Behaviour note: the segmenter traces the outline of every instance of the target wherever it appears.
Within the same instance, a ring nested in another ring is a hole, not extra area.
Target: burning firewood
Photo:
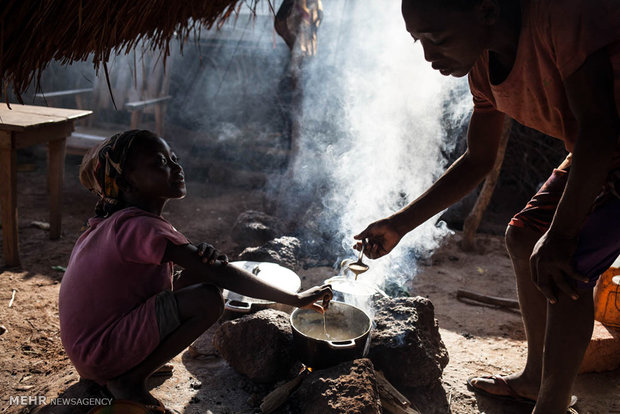
[[[302,381],[310,371],[304,366],[303,368],[296,377],[280,386],[268,394],[263,400],[260,406],[262,413],[267,414],[274,412],[277,409],[285,402],[293,391]]]
[[[413,408],[410,401],[395,388],[385,377],[382,372],[375,370],[376,380],[382,406],[387,413],[398,414],[420,414],[420,412]],[[304,367],[296,377],[280,386],[267,395],[263,400],[260,406],[262,413],[269,414],[276,410],[285,403],[290,395],[301,383],[310,371],[308,368]]]
[[[411,402],[394,387],[385,377],[381,371],[375,371],[375,373],[382,406],[386,412],[394,414],[421,414],[417,410],[411,407]]]

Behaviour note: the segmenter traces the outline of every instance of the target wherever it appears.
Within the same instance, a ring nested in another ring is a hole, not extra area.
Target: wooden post
[[[163,127],[165,108],[165,103],[163,102],[161,103],[155,104],[154,108],[155,126],[155,131],[158,136],[163,137],[164,127]]]
[[[17,167],[16,154],[12,147],[12,132],[0,131],[0,207],[3,241],[3,249],[4,261],[7,266],[17,266],[20,264],[19,257],[17,196],[16,185],[16,171]]]
[[[483,215],[491,199],[493,192],[498,180],[512,126],[512,119],[506,115],[504,122],[497,153],[494,165],[491,171],[486,178],[480,193],[472,210],[464,222],[462,239],[461,244],[461,248],[466,251],[474,250],[475,246],[475,242],[474,238],[481,221]]]
[[[60,238],[61,232],[62,202],[62,197],[64,177],[65,147],[66,139],[63,137],[59,139],[49,141],[48,148],[48,183],[50,214],[50,239],[56,239]]]
[[[140,124],[141,114],[139,110],[135,110],[131,112],[130,129],[137,129],[139,124]]]

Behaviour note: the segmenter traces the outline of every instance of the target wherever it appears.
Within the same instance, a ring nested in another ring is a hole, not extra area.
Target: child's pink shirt
[[[516,58],[511,72],[503,82],[492,86],[489,76],[489,54],[485,52],[470,72],[469,81],[474,100],[475,111],[483,112],[496,109],[510,116],[522,124],[554,137],[564,140],[568,150],[572,152],[577,135],[577,122],[570,109],[563,82],[581,66],[589,56],[603,48],[607,49],[614,72],[614,90],[617,108],[620,112],[620,5],[617,0],[522,0],[522,24]]]
[[[189,244],[188,240],[163,218],[133,207],[118,211],[106,219],[92,218],[88,221],[90,226],[76,242],[61,284],[59,302],[61,337],[65,350],[81,376],[102,383],[123,373],[140,362],[153,351],[160,341],[155,309],[155,297],[159,292],[172,289],[172,262],[161,263],[169,241],[177,245]]]

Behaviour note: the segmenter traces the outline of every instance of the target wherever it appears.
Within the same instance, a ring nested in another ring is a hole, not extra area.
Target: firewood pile
[[[414,414],[419,412],[409,398],[414,398],[418,404],[426,399],[417,399],[441,388],[440,379],[448,360],[447,352],[439,334],[432,304],[429,300],[421,297],[381,299],[378,303],[368,355],[320,369],[313,369],[304,365],[295,347],[288,313],[273,309],[265,309],[223,322],[213,333],[212,345],[220,356],[236,371],[254,382],[266,385],[273,384],[272,391],[262,397],[260,408],[263,413],[287,414],[292,413],[377,413]]]
[[[394,414],[418,414],[421,412],[414,408],[408,398],[398,391],[385,377],[381,371],[373,370],[380,403],[384,412]],[[261,403],[260,408],[263,414],[270,414],[275,412],[285,404],[292,392],[299,387],[307,376],[312,372],[305,367],[296,377],[281,385],[268,394]]]

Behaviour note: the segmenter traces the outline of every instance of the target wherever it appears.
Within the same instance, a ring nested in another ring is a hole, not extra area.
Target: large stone
[[[221,356],[215,347],[213,339],[216,333],[219,329],[222,322],[219,321],[215,323],[199,336],[188,348],[188,355],[192,358],[210,357],[217,356]]]
[[[296,361],[293,350],[292,335],[289,319],[289,315],[284,312],[271,309],[265,309],[244,317],[225,322],[220,327],[215,333],[213,341],[214,346],[232,368],[256,382],[263,383],[275,382],[286,377]]]
[[[373,329],[369,356],[377,369],[383,371],[387,379],[394,384],[409,387],[429,386],[437,382],[449,360],[448,353],[439,333],[437,322],[434,317],[434,309],[430,300],[420,297],[408,297],[406,298],[390,298],[382,299],[377,302],[378,309],[375,315],[374,320],[376,325]]]
[[[256,261],[263,261],[276,263],[291,269],[298,267],[298,262],[297,258],[299,253],[301,244],[297,238],[289,236],[284,236],[268,242],[262,246],[258,247],[247,247],[239,256],[239,260]]]
[[[305,377],[297,390],[292,393],[284,406],[277,411],[281,414],[344,414],[372,414],[381,413],[382,411],[373,365],[371,361],[367,359],[352,360],[327,369],[315,371]]]
[[[587,348],[578,373],[611,371],[620,367],[620,328],[616,328],[604,325],[598,321],[595,321],[592,337]]]
[[[252,210],[248,210],[239,215],[232,229],[232,239],[241,246],[250,247],[260,246],[282,234],[283,233],[282,224],[278,219],[263,212]]]

